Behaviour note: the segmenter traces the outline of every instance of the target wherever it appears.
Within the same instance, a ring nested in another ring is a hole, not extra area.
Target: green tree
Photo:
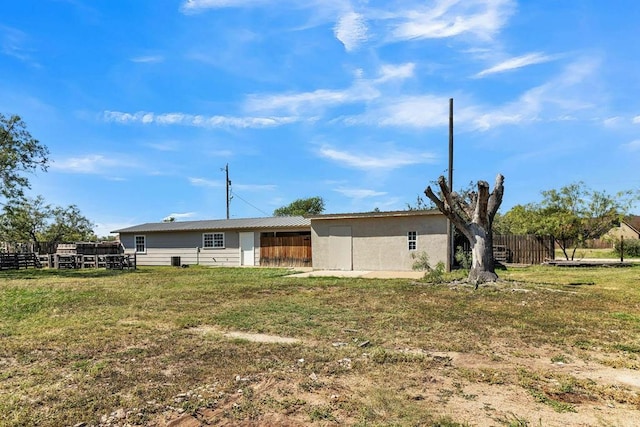
[[[6,198],[21,197],[25,188],[29,188],[29,181],[23,174],[32,172],[39,168],[46,172],[49,153],[48,149],[37,140],[27,131],[25,124],[17,114],[10,117],[0,114],[0,194]]]
[[[39,242],[45,241],[54,243],[96,240],[93,230],[93,224],[85,217],[81,213],[77,206],[73,205],[64,208],[47,204],[42,196],[38,196],[34,199],[25,198],[19,199],[12,199],[4,206],[0,219],[0,240],[12,242],[32,242],[37,252],[39,248]]]
[[[298,199],[286,206],[275,209],[273,213],[274,216],[291,216],[314,215],[321,214],[325,209],[324,200],[320,197],[310,197],[312,198]]]
[[[631,208],[635,199],[631,191],[624,191],[612,196],[605,192],[590,189],[582,182],[578,182],[556,189],[542,191],[543,200],[539,203],[515,206],[501,218],[501,226],[511,234],[521,234],[552,235],[567,260],[574,259],[577,248],[589,239],[599,238],[612,228]]]

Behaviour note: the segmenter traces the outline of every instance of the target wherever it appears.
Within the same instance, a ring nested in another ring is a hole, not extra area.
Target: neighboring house
[[[245,219],[190,221],[149,223],[116,230],[112,233],[119,233],[120,241],[124,247],[126,253],[136,253],[137,265],[175,265],[244,266],[261,265],[261,244],[271,238],[285,236],[298,236],[309,241],[310,229],[310,220],[299,216],[294,217],[276,217]]]
[[[350,270],[411,270],[416,257],[423,252],[427,254],[431,267],[440,262],[447,263],[447,220],[438,210],[315,215],[307,217],[271,217],[263,218],[150,223],[116,230],[127,253],[137,253],[137,265],[172,265],[195,264],[214,266],[276,265],[283,266],[311,266],[315,269]]]
[[[361,270],[411,270],[416,256],[423,252],[427,254],[430,266],[435,267],[439,261],[447,265],[447,219],[437,209],[427,211],[405,211],[318,215],[310,217],[314,269]]]
[[[623,237],[626,239],[640,239],[640,216],[631,215],[624,218],[621,222],[619,226],[613,228],[605,234],[604,238],[612,241],[616,241]]]

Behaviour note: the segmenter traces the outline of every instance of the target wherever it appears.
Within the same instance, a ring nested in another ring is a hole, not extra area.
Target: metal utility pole
[[[454,153],[453,149],[454,145],[453,124],[453,98],[450,98],[449,103],[449,153],[448,176],[448,182],[449,190],[453,193],[453,157]],[[448,219],[448,238],[449,254],[448,271],[451,271],[451,267],[453,266],[455,254],[454,241],[454,227],[452,222]]]
[[[230,188],[231,182],[229,179],[229,174],[228,165],[227,163],[225,167],[226,181],[226,218],[229,219],[230,217]]]

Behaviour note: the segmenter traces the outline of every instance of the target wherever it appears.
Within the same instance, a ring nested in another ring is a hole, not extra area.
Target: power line
[[[271,216],[270,214],[257,207],[243,198],[234,191],[232,191],[233,196],[235,196],[239,199],[260,212],[267,216]]]

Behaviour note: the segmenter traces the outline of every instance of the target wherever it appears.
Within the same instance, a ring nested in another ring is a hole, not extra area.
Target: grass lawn
[[[337,278],[289,278],[285,269],[247,268],[143,268],[130,272],[95,270],[28,270],[0,272],[0,426],[225,425],[488,426],[568,426],[572,425],[633,426],[640,417],[640,266],[621,268],[584,268],[533,267],[498,271],[503,281],[478,288],[453,281],[439,284],[401,280]],[[296,338],[296,342],[278,342],[278,338]]]

